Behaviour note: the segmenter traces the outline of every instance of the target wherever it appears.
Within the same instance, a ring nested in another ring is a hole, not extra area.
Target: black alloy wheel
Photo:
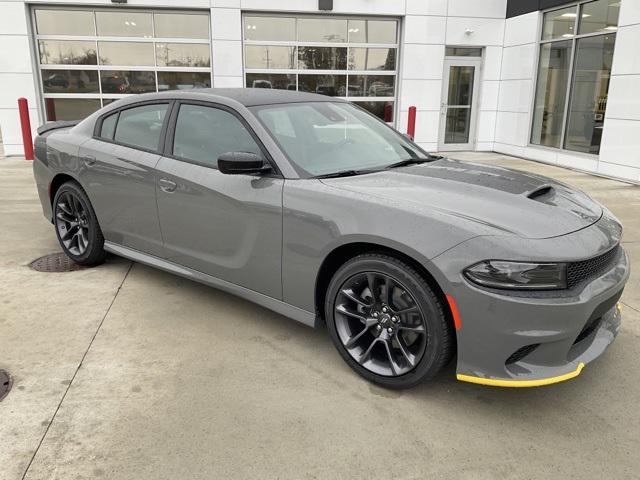
[[[325,314],[332,339],[341,355],[353,369],[367,379],[389,388],[407,388],[435,375],[452,357],[454,349],[454,335],[441,303],[424,278],[410,266],[397,258],[381,254],[363,254],[349,261],[336,272],[328,289]]]
[[[76,182],[69,182],[62,185],[56,193],[53,204],[54,225],[59,242],[65,253],[75,262],[82,265],[95,265],[104,261],[105,253],[103,248],[104,239],[94,211],[86,194]]]
[[[80,256],[85,253],[89,245],[89,229],[87,213],[87,208],[75,194],[69,191],[64,191],[58,198],[56,204],[56,226],[60,240],[67,251],[76,256]]]
[[[424,354],[427,344],[427,332],[425,318],[416,301],[403,285],[391,276],[380,272],[367,272],[355,275],[344,282],[339,291],[334,313],[337,331],[343,345],[352,357],[361,365],[368,370],[379,375],[392,376],[404,375],[415,367]]]

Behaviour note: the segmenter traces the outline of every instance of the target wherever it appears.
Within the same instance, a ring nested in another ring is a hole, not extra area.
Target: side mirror
[[[219,156],[217,161],[220,172],[224,174],[248,174],[263,173],[268,171],[272,168],[266,163],[262,157],[256,154],[247,152],[228,152]]]

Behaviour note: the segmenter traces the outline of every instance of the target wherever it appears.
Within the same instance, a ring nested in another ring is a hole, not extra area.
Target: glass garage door
[[[256,88],[272,88],[304,91],[345,98],[367,109],[387,122],[392,122],[396,97],[398,37],[398,22],[394,19],[349,18],[343,17],[279,16],[248,14],[243,17],[245,86]]]
[[[130,94],[211,86],[211,54],[208,12],[162,11],[110,9],[77,9],[36,7],[33,11],[34,28],[40,69],[40,85],[47,121],[81,119],[114,100]]]

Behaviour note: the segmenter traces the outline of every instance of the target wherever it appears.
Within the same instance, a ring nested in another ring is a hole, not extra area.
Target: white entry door
[[[480,71],[482,59],[478,58],[469,59],[463,58],[446,58],[444,65],[443,87],[439,135],[439,151],[464,150],[474,150],[476,136],[476,106],[478,102]]]

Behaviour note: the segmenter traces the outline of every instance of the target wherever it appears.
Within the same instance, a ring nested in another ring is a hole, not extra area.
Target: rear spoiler
[[[81,120],[74,120],[72,121],[62,121],[48,122],[41,126],[37,128],[37,134],[42,135],[47,132],[58,129],[72,127],[77,125]]]

